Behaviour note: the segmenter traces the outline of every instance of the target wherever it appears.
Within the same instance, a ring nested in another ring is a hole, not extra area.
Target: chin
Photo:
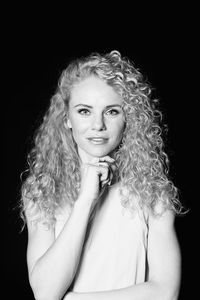
[[[109,155],[111,152],[112,151],[91,151],[93,152],[88,152],[88,155],[92,157],[101,157]]]
[[[96,157],[102,157],[111,155],[116,148],[118,146],[116,144],[112,145],[109,145],[109,148],[108,145],[97,146],[93,146],[93,147],[87,145],[83,147],[79,147],[78,150],[80,156],[84,159]]]
[[[101,157],[106,156],[113,152],[113,149],[109,147],[109,148],[106,149],[106,147],[102,148],[104,147],[99,148],[101,147],[95,149],[93,148],[94,149],[89,149],[89,152],[88,149],[84,152],[88,153],[86,154],[92,157]]]

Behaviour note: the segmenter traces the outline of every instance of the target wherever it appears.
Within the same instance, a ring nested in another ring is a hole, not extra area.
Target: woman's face
[[[115,91],[113,88],[97,77],[91,76],[74,86],[71,92],[71,95],[69,103],[69,111],[68,126],[72,128],[72,132],[74,139],[77,144],[78,152],[82,162],[87,162],[94,157],[101,157],[109,154],[120,144],[122,137],[125,122],[124,113],[122,107],[123,99]]]

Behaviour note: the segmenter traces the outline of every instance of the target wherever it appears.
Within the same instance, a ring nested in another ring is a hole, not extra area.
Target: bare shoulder
[[[28,237],[27,258],[28,268],[29,274],[31,273],[36,262],[47,250],[53,243],[55,239],[55,231],[54,220],[51,220],[47,218],[45,218],[44,213],[41,212],[36,204],[32,202],[31,204],[31,201],[25,212],[26,216],[28,233]]]
[[[29,235],[33,234],[38,231],[43,230],[46,232],[51,230],[55,226],[52,226],[55,221],[56,223],[56,219],[52,217],[53,218],[46,217],[44,212],[41,211],[38,206],[37,203],[31,202],[30,202],[28,206],[26,208],[25,213],[28,231]]]
[[[174,228],[175,214],[172,210],[168,209],[161,213],[155,214],[155,215],[151,213],[148,215],[149,219],[149,227],[152,228],[157,229],[162,231],[165,230],[171,230]]]
[[[179,291],[181,274],[181,254],[179,245],[176,233],[174,226],[175,215],[173,211],[168,209],[161,214],[153,216],[152,213],[149,217],[149,224],[148,247],[148,252],[149,276],[149,280],[157,282],[163,286],[163,290],[166,295],[169,294],[169,299],[176,299]]]
[[[52,217],[47,216],[46,217],[44,212],[43,212],[38,208],[37,204],[33,203],[30,202],[25,212],[28,230],[31,232],[33,231],[44,230],[45,232],[54,230],[57,225],[57,223],[64,222],[68,219],[71,213],[72,209],[67,204],[57,209],[55,213]]]
[[[32,270],[36,262],[50,247],[55,241],[58,235],[62,229],[66,221],[69,217],[70,213],[69,207],[67,205],[58,210],[53,219],[44,217],[44,213],[39,210],[36,204],[30,203],[31,204],[27,207],[26,214],[28,233],[27,259],[29,272]]]

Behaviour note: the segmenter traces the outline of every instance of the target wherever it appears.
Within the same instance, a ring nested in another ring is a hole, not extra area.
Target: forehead
[[[75,105],[79,103],[81,103],[91,105],[96,105],[100,104],[105,105],[119,104],[122,105],[122,99],[120,95],[114,90],[115,89],[106,83],[106,82],[99,78],[94,76],[92,76],[85,79],[74,86],[71,91],[70,103]]]

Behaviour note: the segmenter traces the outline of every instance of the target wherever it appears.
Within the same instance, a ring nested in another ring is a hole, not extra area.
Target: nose
[[[92,128],[94,130],[101,131],[106,129],[104,117],[101,115],[95,115],[93,119]]]

